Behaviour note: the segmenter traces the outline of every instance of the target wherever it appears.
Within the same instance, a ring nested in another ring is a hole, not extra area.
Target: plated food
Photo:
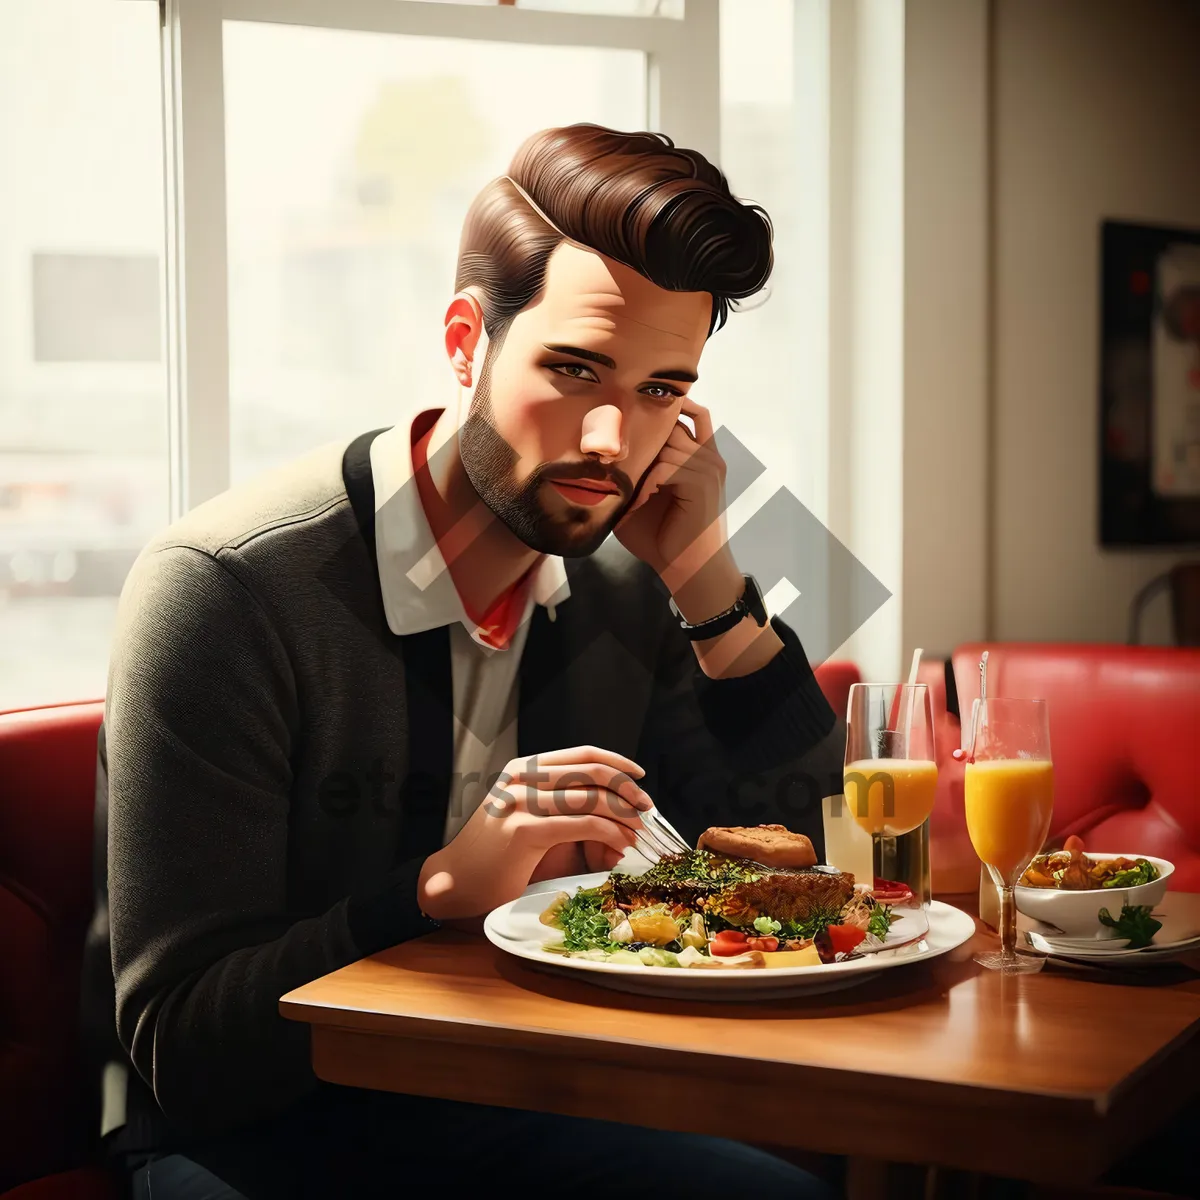
[[[854,876],[817,863],[810,839],[777,826],[711,828],[700,837],[696,851],[664,857],[640,875],[615,870],[595,886],[549,895],[539,920],[560,936],[549,936],[543,947],[550,954],[615,965],[720,970],[822,966],[885,947],[896,915],[867,890],[855,886]]]

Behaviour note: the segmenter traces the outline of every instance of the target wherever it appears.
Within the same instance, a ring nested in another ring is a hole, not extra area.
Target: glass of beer
[[[922,827],[933,809],[938,782],[930,699],[926,684],[856,684],[851,687],[848,707],[844,786],[844,795],[849,817],[872,836],[875,876],[892,879],[909,874],[898,865],[897,839]],[[901,878],[912,890],[919,903],[929,891],[925,878]],[[927,857],[916,855],[924,874],[928,871]]]
[[[1016,914],[1013,888],[1032,859],[1040,852],[1049,831],[1053,807],[1053,768],[1050,749],[1048,707],[1044,700],[989,698],[975,702],[972,746],[965,756],[964,799],[967,828],[972,843],[999,892],[1001,949],[976,955],[975,960],[985,967],[1007,973],[1027,973],[1041,970],[1043,958],[1019,955],[1016,950]]]

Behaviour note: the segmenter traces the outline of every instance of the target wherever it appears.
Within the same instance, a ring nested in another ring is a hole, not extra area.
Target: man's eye
[[[675,388],[660,384],[649,385],[643,389],[643,394],[651,396],[653,398],[671,401],[682,397],[683,393]]]
[[[598,382],[598,377],[590,368],[578,363],[549,364],[550,370],[573,379],[578,379],[593,382]]]

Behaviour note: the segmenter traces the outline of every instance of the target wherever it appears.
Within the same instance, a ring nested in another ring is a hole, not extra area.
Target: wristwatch
[[[759,627],[765,626],[769,620],[762,592],[753,575],[744,575],[745,589],[742,595],[729,609],[707,620],[694,624],[689,624],[678,608],[673,598],[669,601],[669,607],[678,619],[685,637],[692,641],[703,640],[718,636],[732,629],[747,616],[752,616]]]

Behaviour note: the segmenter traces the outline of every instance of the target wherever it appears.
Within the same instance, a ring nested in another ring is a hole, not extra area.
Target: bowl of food
[[[1103,939],[1121,937],[1136,943],[1141,940],[1139,929],[1150,922],[1153,908],[1162,901],[1175,866],[1171,862],[1154,856],[1110,853],[1085,853],[1078,839],[1072,839],[1064,850],[1035,857],[1014,888],[1016,909],[1026,916],[1057,928],[1066,937]]]

